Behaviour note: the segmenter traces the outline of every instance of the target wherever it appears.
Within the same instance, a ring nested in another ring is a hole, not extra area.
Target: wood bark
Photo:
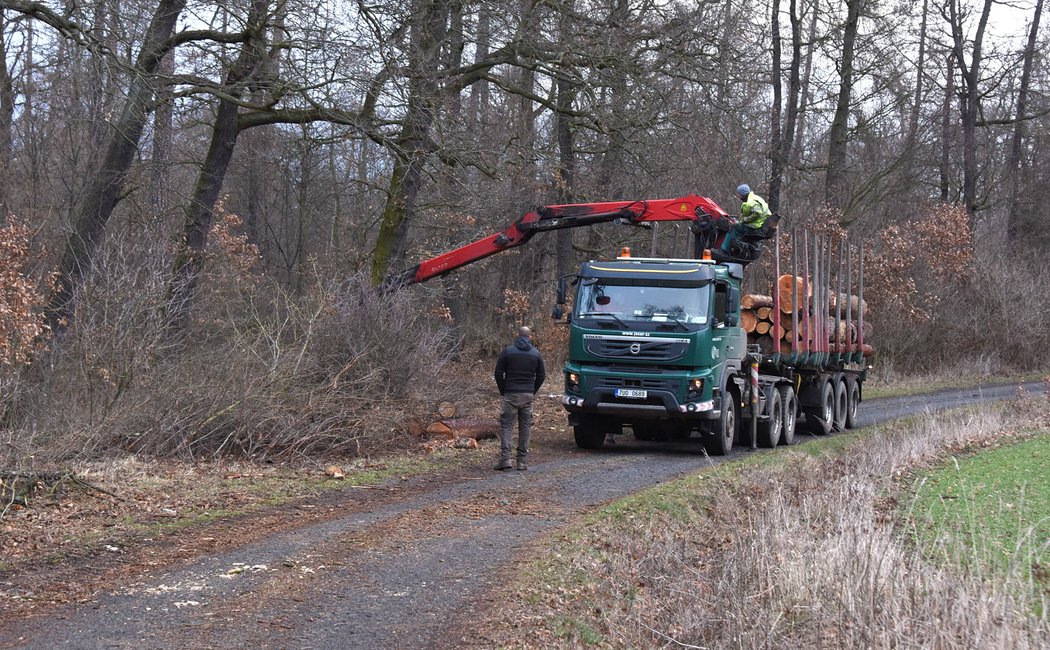
[[[744,294],[741,299],[741,307],[745,309],[755,309],[763,307],[773,307],[773,296],[757,294]]]
[[[426,430],[427,435],[444,437],[449,439],[462,438],[472,438],[478,440],[498,437],[500,426],[496,419],[476,419],[462,418],[460,419],[446,419],[431,424]]]
[[[151,80],[169,47],[168,40],[172,34],[178,18],[185,6],[187,0],[159,0],[135,62],[126,100],[120,116],[116,121],[103,159],[77,212],[72,231],[68,238],[58,272],[57,287],[51,296],[45,310],[46,321],[53,331],[62,332],[72,323],[75,310],[74,300],[77,289],[90,268],[108,222],[122,194],[130,166],[135,157],[147,118],[153,107],[153,85]]]

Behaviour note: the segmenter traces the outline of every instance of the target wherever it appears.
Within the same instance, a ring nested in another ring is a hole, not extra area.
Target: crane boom
[[[697,221],[702,218],[720,219],[730,217],[716,202],[706,197],[690,195],[669,199],[620,201],[554,205],[537,207],[524,215],[504,230],[421,262],[414,267],[388,277],[384,284],[384,289],[393,290],[439,277],[465,265],[475,262],[500,252],[527,243],[536,233],[618,221],[632,225],[664,221]]]

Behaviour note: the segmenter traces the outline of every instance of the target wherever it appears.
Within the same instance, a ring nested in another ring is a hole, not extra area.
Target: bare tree
[[[1036,54],[1038,33],[1043,6],[1043,0],[1037,0],[1034,10],[1023,58],[1023,64],[1015,111],[1016,120],[1013,131],[1007,168],[1010,182],[1010,209],[1008,217],[1008,240],[1015,244],[1022,240],[1023,235],[1022,190],[1022,144],[1026,130],[1026,120],[1034,59]]]
[[[115,207],[122,195],[129,168],[136,154],[146,121],[153,107],[153,91],[151,78],[156,72],[163,57],[172,45],[170,41],[177,20],[187,0],[159,0],[132,69],[131,79],[123,109],[114,126],[105,155],[78,210],[73,229],[69,235],[59,270],[56,290],[51,297],[46,310],[47,322],[53,331],[62,331],[71,323],[74,313],[74,298],[77,287],[91,265],[93,256]],[[58,28],[74,34],[83,34],[79,27],[50,12],[42,12],[41,7],[26,3],[25,13],[35,16],[43,15],[46,21]]]
[[[959,104],[963,141],[963,204],[973,220],[978,206],[977,192],[979,168],[977,154],[976,130],[980,111],[980,95],[978,87],[981,79],[984,39],[990,13],[994,0],[984,0],[980,17],[972,40],[968,44],[964,32],[964,22],[967,17],[960,0],[947,0],[942,8],[942,14],[948,21],[952,37],[953,59],[959,70],[961,83]],[[970,60],[966,59],[967,48],[970,52]]]
[[[846,0],[847,13],[843,29],[843,37],[839,63],[839,87],[835,110],[830,132],[825,185],[825,204],[842,211],[848,204],[848,187],[846,175],[849,119],[854,82],[854,62],[859,21],[864,0]]]

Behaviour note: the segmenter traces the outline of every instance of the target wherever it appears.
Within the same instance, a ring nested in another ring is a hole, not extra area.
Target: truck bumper
[[[668,391],[649,390],[646,398],[642,400],[616,397],[614,390],[604,389],[593,389],[585,398],[573,395],[565,394],[562,400],[564,408],[571,414],[594,414],[639,419],[717,419],[719,413],[717,399],[713,400],[680,404],[674,394]]]

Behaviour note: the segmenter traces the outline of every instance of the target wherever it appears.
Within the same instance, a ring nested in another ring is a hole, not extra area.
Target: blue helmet
[[[751,189],[747,183],[741,185],[737,188],[736,192],[738,196],[746,198],[751,192]]]

